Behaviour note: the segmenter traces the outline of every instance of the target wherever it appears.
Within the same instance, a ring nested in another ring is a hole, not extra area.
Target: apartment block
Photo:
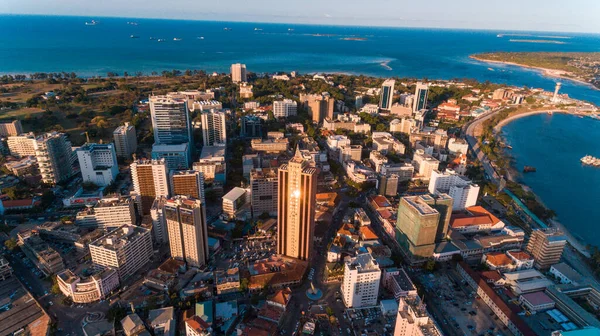
[[[250,178],[251,200],[252,213],[254,217],[258,217],[264,213],[268,213],[270,215],[277,215],[278,184],[277,169],[265,168],[251,169]]]
[[[115,198],[111,199],[100,199],[95,205],[77,213],[75,221],[75,224],[81,227],[109,229],[120,227],[124,225],[136,225],[136,220],[134,202],[131,198]]]
[[[200,267],[206,264],[208,259],[208,237],[205,207],[201,200],[196,199],[183,196],[175,196],[165,202],[163,209],[169,240],[171,255],[173,258],[184,261],[191,267]]]
[[[137,138],[135,126],[134,126],[127,122],[125,124],[116,128],[113,132],[113,137],[117,156],[128,159],[137,151]]]
[[[119,171],[115,148],[113,144],[104,144],[86,143],[76,151],[78,157],[79,165],[82,176],[83,182],[92,183],[98,186],[107,186],[112,184],[118,175]]]
[[[563,252],[567,244],[567,239],[561,231],[554,229],[539,229],[532,232],[528,243],[525,250],[532,255],[535,261],[534,267],[541,270],[547,270],[553,265],[559,263]]]
[[[353,258],[347,256],[344,266],[344,275],[341,287],[342,297],[345,305],[349,308],[371,307],[377,304],[381,274],[381,270],[376,260],[368,253],[362,253]]]

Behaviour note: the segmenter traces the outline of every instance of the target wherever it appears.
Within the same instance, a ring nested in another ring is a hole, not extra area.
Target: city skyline
[[[571,3],[569,17],[564,16],[564,3],[556,1],[548,2],[537,0],[524,3],[513,0],[496,4],[487,4],[473,9],[471,1],[461,0],[450,3],[439,1],[427,4],[411,3],[409,7],[404,3],[396,3],[385,0],[375,1],[369,4],[370,13],[402,13],[398,15],[365,14],[363,3],[343,3],[337,0],[322,3],[312,0],[301,4],[289,3],[284,6],[271,0],[260,0],[249,4],[238,0],[231,0],[215,4],[208,12],[201,7],[195,8],[183,0],[167,3],[133,1],[125,5],[114,0],[100,3],[65,1],[57,4],[46,1],[24,1],[8,0],[0,5],[0,14],[91,16],[106,17],[171,19],[190,20],[242,22],[332,25],[434,28],[569,32],[597,33],[600,26],[594,19],[594,14],[600,10],[600,4],[577,0]],[[183,6],[187,8],[185,12],[176,9]],[[319,13],[311,9],[318,5]],[[448,19],[448,13],[453,13],[452,17]]]

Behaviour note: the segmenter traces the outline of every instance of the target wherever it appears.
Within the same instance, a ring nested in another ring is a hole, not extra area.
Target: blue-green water
[[[298,70],[302,73],[325,72],[339,72],[370,75],[441,79],[466,78],[553,90],[555,80],[542,76],[539,72],[506,65],[491,65],[470,59],[469,55],[482,52],[505,51],[600,51],[600,35],[584,34],[534,33],[520,39],[551,39],[543,36],[562,35],[570,38],[556,40],[566,44],[514,43],[509,40],[520,38],[512,36],[496,37],[508,31],[491,31],[327,26],[288,24],[243,23],[145,19],[0,15],[0,73],[20,73],[73,71],[83,76],[104,75],[108,72],[149,72],[176,69],[201,69],[207,71],[227,72],[231,63],[243,62],[255,73]],[[600,104],[600,91],[595,91],[584,85],[565,82],[561,90],[575,98],[591,101]],[[351,36],[367,39],[363,41],[342,40]],[[94,26],[85,26],[92,18],[100,22]],[[136,21],[138,25],[128,25],[127,21]],[[157,42],[158,37],[166,41],[161,43]],[[131,39],[130,34],[140,38]]]
[[[560,114],[539,114],[518,119],[503,127],[502,135],[513,148],[510,154],[515,158],[517,170],[521,171],[524,165],[537,167],[537,172],[521,175],[520,179],[538,195],[546,205],[557,213],[559,221],[565,225],[572,233],[589,244],[600,246],[600,168],[582,165],[579,159],[586,155],[600,156],[600,121],[592,119]]]

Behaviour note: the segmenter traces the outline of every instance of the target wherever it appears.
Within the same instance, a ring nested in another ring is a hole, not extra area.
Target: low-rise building
[[[242,212],[248,210],[246,205],[248,204],[249,198],[249,194],[247,190],[239,187],[235,187],[229,192],[223,196],[222,201],[222,207],[223,213],[231,219],[242,215]]]
[[[501,283],[506,286],[511,288],[514,293],[518,295],[534,292],[546,289],[548,287],[553,285],[553,282],[548,279],[540,272],[534,269],[529,269],[527,270],[523,270],[512,272],[504,273]]]
[[[289,138],[278,138],[276,139],[251,139],[251,146],[253,150],[261,152],[274,153],[278,153],[283,152],[288,150],[289,146]]]
[[[210,182],[214,181],[218,182],[225,183],[226,179],[226,165],[225,154],[226,146],[203,146],[199,160],[193,164],[193,169],[202,173],[206,182]]]
[[[241,291],[240,284],[240,279],[239,270],[237,267],[226,270],[219,270],[215,272],[215,282],[218,295],[237,292]]]
[[[549,273],[553,276],[562,284],[579,284],[583,279],[582,275],[567,264],[563,262],[555,264],[550,267]]]
[[[519,296],[519,303],[529,310],[530,312],[537,313],[535,312],[551,309],[555,307],[555,302],[547,295],[543,291],[534,292],[525,294]]]
[[[63,271],[57,274],[56,279],[60,290],[65,296],[70,298],[74,303],[89,303],[105,299],[114,290],[120,286],[119,277],[117,271],[112,268],[101,268],[96,269],[94,273],[86,278],[76,275],[69,269]]]
[[[392,153],[401,154],[405,154],[405,145],[389,133],[385,132],[373,132],[372,135],[373,144],[372,145],[373,150],[379,151],[383,154]]]
[[[394,294],[395,299],[397,300],[402,297],[415,296],[417,295],[417,290],[410,278],[406,273],[403,268],[389,268],[384,270],[383,277],[383,281],[384,287]]]
[[[448,142],[448,149],[449,153],[454,155],[461,154],[467,154],[469,147],[469,146],[466,140],[457,138],[450,138]]]
[[[382,166],[388,162],[388,158],[378,151],[374,150],[376,151],[371,151],[369,155],[369,160],[372,165],[377,173],[380,173],[381,171]]]

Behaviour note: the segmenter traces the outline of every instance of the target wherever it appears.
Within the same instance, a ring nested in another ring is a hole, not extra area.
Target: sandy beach
[[[573,75],[569,72],[561,70],[538,67],[520,64],[518,63],[502,61],[491,60],[479,58],[471,54],[470,58],[481,62],[498,64],[509,65],[536,70],[542,72],[543,75],[548,77],[557,78],[574,82],[588,86],[598,90],[598,88],[584,80],[567,76],[565,75],[569,74]]]

